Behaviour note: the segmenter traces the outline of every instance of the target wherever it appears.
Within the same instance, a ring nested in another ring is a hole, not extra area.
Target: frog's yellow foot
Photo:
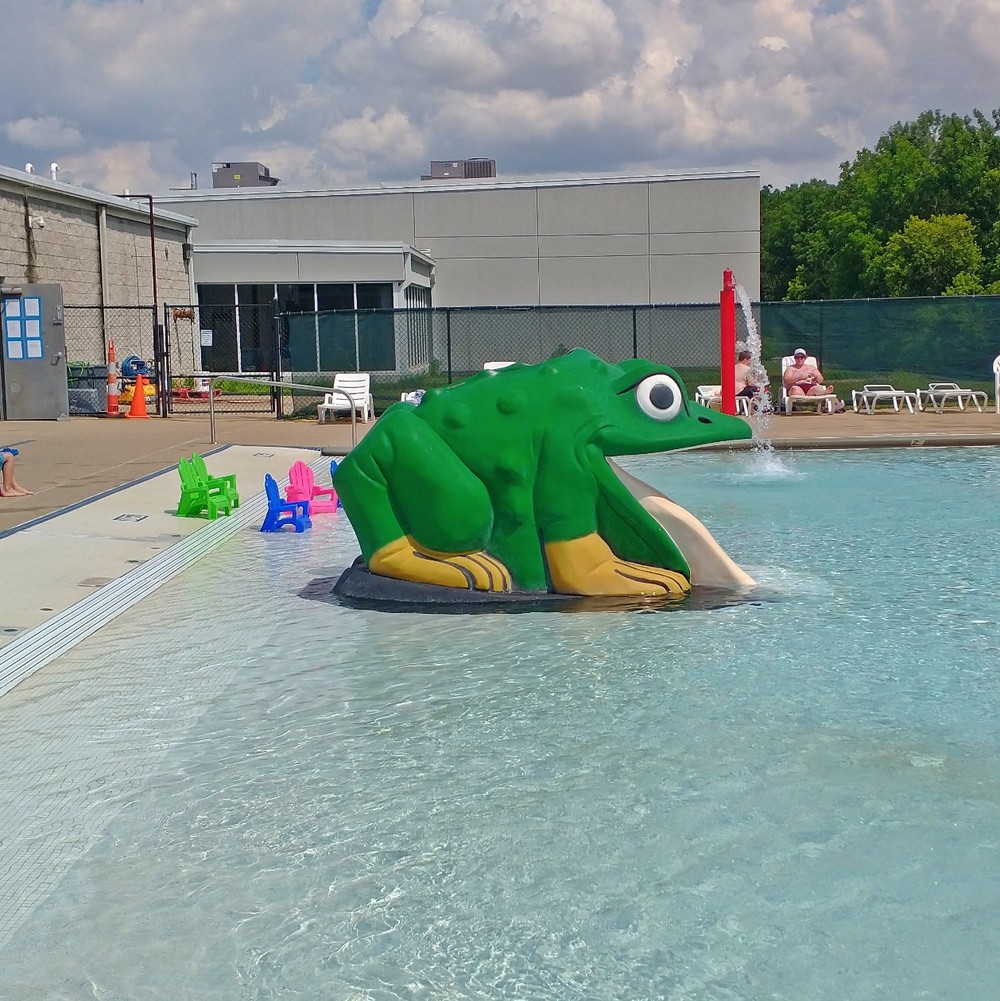
[[[597,532],[572,540],[545,544],[545,552],[551,581],[555,590],[560,593],[590,596],[609,595],[682,596],[690,590],[690,583],[683,574],[666,569],[619,559]]]
[[[373,554],[368,564],[370,571],[383,576],[462,589],[495,592],[509,592],[513,588],[510,571],[496,558],[483,551],[471,553],[446,553],[427,549],[407,535],[382,547]]]

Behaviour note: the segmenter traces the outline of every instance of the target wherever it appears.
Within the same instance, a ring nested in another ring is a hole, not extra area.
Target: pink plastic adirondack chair
[[[301,501],[309,501],[309,514],[314,514],[335,512],[338,506],[337,494],[333,488],[322,488],[316,484],[313,470],[301,460],[296,462],[289,468],[289,484],[286,488],[286,500],[290,502]]]

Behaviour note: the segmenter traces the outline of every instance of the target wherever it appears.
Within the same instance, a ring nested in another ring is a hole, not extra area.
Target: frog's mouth
[[[756,582],[734,562],[700,520],[654,488],[628,473],[610,459],[605,459],[623,486],[668,535],[689,566],[691,585],[730,587],[754,587]]]

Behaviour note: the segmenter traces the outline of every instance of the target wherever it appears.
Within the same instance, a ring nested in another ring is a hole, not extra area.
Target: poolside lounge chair
[[[324,423],[328,415],[352,411],[352,407],[346,400],[344,393],[353,401],[353,409],[357,411],[364,424],[374,419],[373,399],[370,389],[370,373],[336,373],[334,377],[333,388],[341,391],[336,393],[325,393],[323,403],[317,404],[317,423]]]
[[[891,403],[895,412],[899,412],[899,405],[901,401],[905,404],[910,413],[914,413],[914,404],[917,399],[917,394],[898,390],[888,384],[865,384],[862,390],[852,390],[852,406],[854,411],[858,413],[861,406],[869,415],[874,412],[879,402]]]
[[[512,361],[488,361],[483,364],[483,369],[487,371],[493,371],[505,368],[517,364]]]
[[[921,389],[916,392],[919,410],[925,410],[928,404],[938,413],[943,412],[949,400],[953,400],[960,411],[964,411],[966,402],[974,404],[979,412],[983,412],[983,406],[988,405],[988,397],[987,393],[959,387],[957,383],[951,382],[929,383],[928,389]]]
[[[816,413],[824,412],[832,414],[839,400],[836,394],[827,394],[816,396],[790,396],[784,384],[784,373],[788,367],[794,364],[795,360],[794,356],[784,356],[781,361],[781,407],[786,414],[791,414],[796,409],[806,409],[813,406]],[[817,364],[815,356],[806,356],[806,364],[813,365]]]
[[[335,512],[338,507],[338,497],[334,488],[324,488],[316,484],[315,475],[311,467],[299,460],[289,468],[289,483],[286,489],[285,497],[288,502],[309,501],[309,515]]]
[[[993,369],[995,381],[995,404],[997,414],[1000,414],[1000,355],[993,361]]]
[[[710,408],[713,404],[721,405],[722,397],[722,385],[698,385],[694,397],[694,402]],[[736,396],[736,413],[746,417],[750,417],[750,400],[746,397]]]

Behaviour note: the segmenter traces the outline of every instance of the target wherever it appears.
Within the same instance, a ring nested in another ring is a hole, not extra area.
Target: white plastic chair
[[[985,392],[962,388],[955,382],[940,383],[930,383],[928,388],[917,391],[918,406],[923,411],[928,404],[938,413],[943,412],[948,401],[953,399],[960,411],[964,411],[966,402],[972,403],[982,414],[984,405],[988,405],[988,396]]]
[[[323,403],[317,404],[317,423],[324,423],[328,416],[350,411],[351,407],[348,403],[343,394],[347,394],[354,403],[354,407],[364,424],[374,419],[373,399],[370,389],[370,373],[335,373],[333,387],[341,392],[325,394]]]
[[[859,412],[859,406],[863,407],[866,412],[870,414],[874,412],[879,402],[891,403],[895,412],[899,412],[900,400],[904,403],[911,414],[914,413],[914,403],[917,399],[916,394],[897,390],[889,384],[865,384],[862,390],[852,390],[852,407],[855,412]]]
[[[997,414],[1000,414],[1000,355],[993,361],[993,369],[995,380],[995,404]]]
[[[483,369],[487,371],[493,371],[508,367],[516,363],[512,361],[488,361],[483,364]]]
[[[784,383],[784,374],[787,368],[793,365],[795,361],[795,356],[784,356],[781,361],[781,396],[782,408],[786,414],[791,414],[795,408],[815,407],[817,413],[824,411],[833,414],[835,405],[838,401],[837,394],[790,396]],[[817,364],[815,357],[810,355],[806,357],[805,363],[814,366]]]

